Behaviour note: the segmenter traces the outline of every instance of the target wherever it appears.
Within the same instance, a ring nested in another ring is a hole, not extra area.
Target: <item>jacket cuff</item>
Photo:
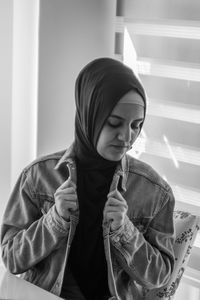
[[[113,243],[114,244],[124,244],[129,243],[129,242],[133,237],[137,230],[134,226],[133,224],[128,217],[129,216],[125,216],[124,224],[118,229],[116,231],[110,232],[109,237],[110,235],[111,240]]]
[[[63,219],[58,213],[55,205],[53,205],[48,212],[45,217],[48,228],[52,230],[52,229],[57,231],[65,235],[69,230],[70,226],[70,221],[68,222]]]

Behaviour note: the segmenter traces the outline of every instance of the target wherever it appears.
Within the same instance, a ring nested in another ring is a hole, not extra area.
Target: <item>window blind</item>
[[[139,76],[147,92],[148,100],[147,116],[142,132],[130,154],[137,157],[153,166],[172,187],[176,200],[176,208],[200,215],[200,2],[196,0],[176,0],[172,1],[158,0],[147,1],[143,0],[118,0],[117,5],[115,39],[115,57],[134,69]]]

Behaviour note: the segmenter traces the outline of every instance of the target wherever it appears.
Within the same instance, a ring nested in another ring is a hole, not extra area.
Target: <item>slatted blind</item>
[[[175,0],[171,1],[161,0],[117,0],[115,47],[115,55],[117,59],[121,60],[135,70],[139,75],[147,92],[148,100],[147,118],[142,132],[135,146],[130,153],[153,166],[171,185],[176,199],[176,208],[200,215],[200,0]]]

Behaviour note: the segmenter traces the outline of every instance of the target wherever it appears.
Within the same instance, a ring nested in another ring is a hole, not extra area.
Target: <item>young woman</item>
[[[174,262],[173,247],[173,220],[174,198],[170,187],[150,166],[126,154],[140,133],[145,118],[146,108],[146,96],[141,83],[131,70],[120,62],[107,58],[100,58],[89,63],[80,73],[77,79],[75,89],[76,109],[74,142],[68,150],[43,157],[36,160],[24,169],[10,197],[4,216],[1,235],[2,257],[6,267],[14,274],[20,274],[25,279],[67,300],[103,300],[107,299],[130,300],[144,299],[149,290],[166,284],[172,271]]]

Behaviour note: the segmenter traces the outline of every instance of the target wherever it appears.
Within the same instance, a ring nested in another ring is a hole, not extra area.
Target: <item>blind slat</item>
[[[167,20],[159,21],[155,23],[149,22],[140,22],[132,20],[129,18],[124,18],[124,26],[127,26],[131,33],[137,35],[147,35],[154,36],[167,37],[189,39],[193,39],[199,40],[200,38],[200,22],[185,21],[179,21],[174,20],[170,22]]]

